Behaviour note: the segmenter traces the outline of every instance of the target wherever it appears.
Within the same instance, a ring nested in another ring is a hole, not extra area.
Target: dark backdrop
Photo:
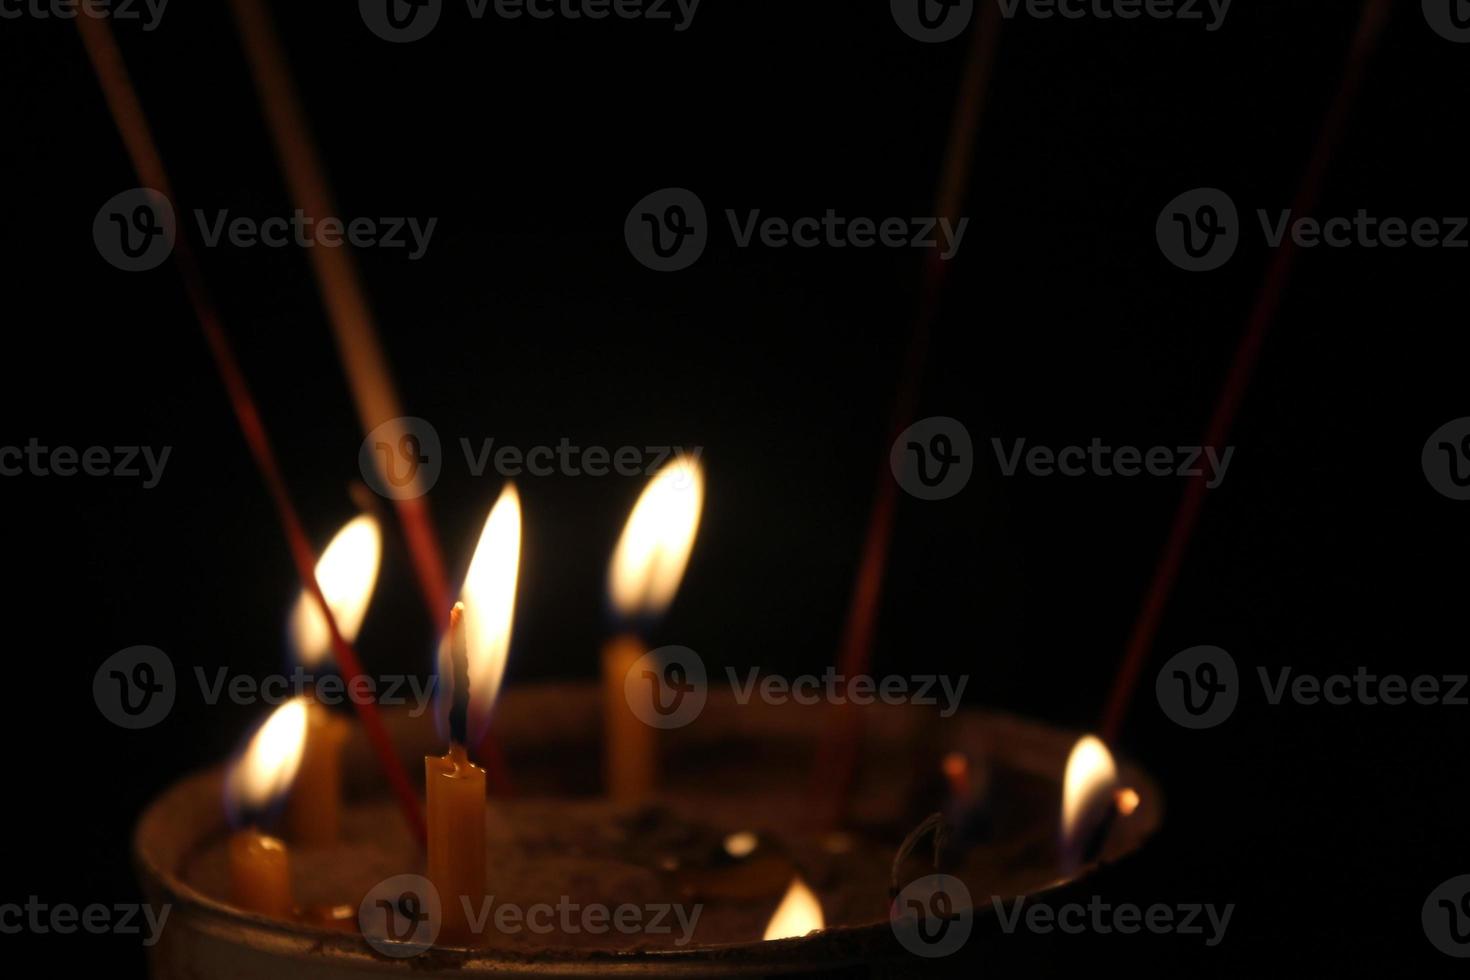
[[[920,276],[916,251],[733,248],[722,210],[788,215],[928,215],[967,40],[922,45],[897,30],[886,5],[705,3],[687,31],[645,22],[470,21],[455,3],[429,39],[394,47],[369,34],[353,6],[273,5],[343,215],[438,217],[426,257],[373,249],[357,253],[405,405],[453,442],[703,445],[709,500],[694,560],[663,632],[717,664],[817,672],[834,656]],[[1183,484],[1181,480],[1003,477],[989,440],[1177,446],[1198,441],[1269,255],[1256,232],[1221,271],[1189,275],[1159,254],[1153,222],[1168,199],[1200,184],[1224,188],[1243,210],[1287,208],[1343,62],[1356,2],[1237,3],[1219,32],[1177,22],[1008,21],[976,146],[965,236],[935,328],[918,414],[958,417],[977,443],[976,475],[960,496],[930,504],[901,495],[878,637],[879,671],[969,673],[968,699],[1077,728],[1093,728]],[[1463,251],[1314,249],[1303,254],[1231,439],[1237,450],[1225,484],[1212,492],[1119,747],[1151,768],[1168,792],[1167,827],[1117,896],[1132,901],[1238,903],[1225,943],[1141,936],[1057,940],[1071,957],[1143,974],[1235,975],[1272,960],[1315,973],[1419,961],[1422,975],[1447,975],[1455,963],[1429,947],[1418,918],[1430,889],[1470,867],[1460,814],[1465,707],[1265,707],[1254,670],[1462,672],[1465,507],[1434,492],[1419,466],[1423,440],[1464,408]],[[184,699],[161,726],[127,734],[101,718],[90,694],[93,671],[115,649],[152,643],[179,663],[266,673],[281,663],[284,612],[298,589],[283,541],[172,268],[129,275],[101,260],[89,230],[102,201],[136,184],[71,23],[30,17],[3,22],[5,372],[0,391],[0,444],[173,446],[162,483],[28,476],[0,478],[5,549],[7,846],[0,900],[136,901],[127,854],[131,824],[147,800],[180,775],[221,759],[260,712]],[[310,529],[320,542],[348,516],[360,433],[306,259],[299,249],[211,249],[205,268]],[[153,32],[115,25],[184,205],[265,218],[291,209],[225,5],[177,4]],[[1397,6],[1324,184],[1323,214],[1464,215],[1462,135],[1469,50],[1434,35],[1414,2]],[[509,682],[593,676],[606,560],[638,480],[522,477],[527,537]],[[1248,680],[1241,709],[1221,728],[1186,733],[1159,711],[1151,681],[1167,655],[1202,642],[1229,649]],[[666,185],[694,189],[720,224],[693,268],[659,275],[635,263],[622,242],[623,220],[636,199]],[[378,670],[419,669],[429,628],[398,549],[365,627],[360,652]],[[462,564],[500,480],[469,477],[454,447],[431,503],[453,564]],[[5,944],[142,971],[137,942],[118,936],[18,936]]]

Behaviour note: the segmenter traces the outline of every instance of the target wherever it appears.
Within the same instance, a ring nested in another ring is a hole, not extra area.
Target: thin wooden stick
[[[1150,651],[1202,509],[1206,479],[1197,476],[1188,482],[1133,626],[1104,711],[1101,727],[1104,741],[1114,742],[1122,728],[1140,672]],[[1254,368],[1266,333],[1276,316],[1295,263],[1297,248],[1292,236],[1286,236],[1272,257],[1252,307],[1201,444],[1219,449],[1228,437]],[[1347,58],[1341,83],[1323,121],[1292,205],[1292,214],[1306,216],[1316,209],[1323,177],[1338,144],[1345,121],[1363,81],[1366,64],[1377,43],[1391,6],[1388,0],[1365,0]]]
[[[262,0],[231,0],[231,5],[263,111],[295,206],[316,222],[339,215],[275,26]],[[349,247],[312,248],[308,252],[364,434],[404,416],[362,281]],[[451,603],[444,559],[424,495],[414,494],[394,499],[423,596],[440,635],[446,634]],[[501,794],[510,793],[510,774],[496,743],[488,733],[476,752],[494,789]],[[390,465],[387,459],[374,456],[380,468]],[[400,442],[396,435],[387,440],[394,446]]]
[[[931,249],[925,262],[917,315],[914,319],[893,406],[887,443],[875,485],[874,496],[837,660],[841,675],[850,683],[851,678],[865,672],[871,660],[874,633],[897,504],[897,486],[889,471],[886,448],[910,422],[917,406],[932,319],[936,312],[949,264]],[[935,217],[958,221],[968,187],[976,136],[994,63],[1001,22],[998,4],[985,3],[980,21],[972,30],[971,42],[952,117],[935,206]],[[840,823],[854,779],[862,733],[861,715],[846,698],[824,733],[813,768],[812,785],[817,804],[810,812],[820,827]]]
[[[172,255],[211,352],[247,444],[263,478],[281,521],[298,574],[320,609],[327,624],[336,660],[349,685],[364,672],[354,649],[343,635],[314,575],[316,557],[293,504],[260,414],[211,298],[188,237],[178,233]],[[134,168],[143,184],[176,201],[160,154],[110,27],[103,18],[77,17],[76,22],[110,110]],[[368,738],[411,830],[421,842],[425,836],[425,825],[417,794],[399,761],[375,704],[364,698],[353,701]]]

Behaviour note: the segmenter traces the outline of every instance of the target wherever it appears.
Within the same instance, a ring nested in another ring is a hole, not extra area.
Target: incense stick
[[[837,660],[841,675],[848,680],[866,670],[871,659],[873,639],[897,503],[897,487],[888,467],[886,448],[908,424],[917,407],[931,324],[949,266],[931,249],[925,261],[917,313],[912,326],[890,420],[888,438],[875,485],[874,495]],[[981,20],[972,30],[971,43],[952,115],[935,207],[935,217],[957,221],[968,187],[975,140],[993,67],[1001,22],[998,4],[985,4]],[[839,822],[854,779],[861,733],[861,717],[848,697],[835,711],[818,749],[812,777],[813,794],[820,804],[811,811],[819,825],[832,826]]]
[[[262,0],[230,0],[260,102],[294,205],[315,222],[338,215],[330,188],[274,24]],[[401,419],[403,414],[362,281],[348,246],[307,250],[364,434]],[[423,597],[440,634],[447,635],[450,594],[443,557],[425,497],[419,492],[393,498]],[[493,738],[487,733],[476,753],[486,768],[492,788],[505,795],[511,790],[508,770]],[[373,457],[380,469],[391,465],[386,458]],[[399,445],[397,434],[387,440]]]
[[[345,639],[314,575],[316,559],[290,496],[255,401],[237,361],[186,235],[178,234],[172,254],[247,443],[277,510],[297,572],[324,617],[338,664],[349,686],[364,671],[352,645]],[[139,179],[172,201],[176,200],[161,157],[111,29],[103,18],[77,17],[76,22],[114,121]],[[417,796],[396,754],[375,703],[368,699],[353,699],[365,732],[413,833],[422,842],[426,828]]]
[[[1130,634],[1103,714],[1102,729],[1104,741],[1115,741],[1125,719],[1140,672],[1148,656],[1176,581],[1204,503],[1205,477],[1192,477],[1184,492]],[[1293,237],[1286,235],[1270,262],[1246,322],[1201,445],[1219,449],[1230,432],[1253,371],[1265,335],[1276,316],[1294,266],[1297,248]],[[1291,214],[1306,216],[1316,209],[1322,179],[1340,138],[1342,128],[1362,82],[1366,63],[1375,47],[1390,9],[1389,0],[1365,0],[1347,57],[1341,84],[1324,118],[1293,203]]]

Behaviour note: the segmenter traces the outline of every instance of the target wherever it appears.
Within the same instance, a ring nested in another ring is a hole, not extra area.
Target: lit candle
[[[451,612],[449,633],[441,647],[439,663],[441,718],[447,724],[450,746],[444,757],[425,757],[428,832],[427,847],[427,876],[438,893],[442,915],[438,941],[447,945],[470,945],[475,938],[468,915],[479,911],[487,890],[486,847],[486,772],[471,761],[465,746],[477,744],[487,725],[505,668],[513,619],[521,535],[520,504],[514,488],[508,485],[489,514],[474,554],[459,601]]]
[[[613,611],[622,623],[622,631],[607,642],[602,651],[605,740],[604,774],[607,793],[616,800],[635,801],[648,796],[656,783],[657,757],[655,730],[638,718],[629,705],[625,685],[629,673],[649,650],[636,628],[662,613],[669,606],[680,584],[692,550],[703,502],[703,477],[697,462],[686,456],[661,469],[644,490],[629,517],[612,558],[609,571],[609,600]]]
[[[763,940],[768,941],[789,938],[799,938],[824,927],[824,917],[819,901],[800,877],[796,877],[792,881],[782,901],[766,927]]]
[[[339,837],[341,804],[341,752],[350,728],[346,719],[323,706],[308,694],[306,743],[300,767],[287,803],[286,831],[294,843],[319,846],[332,843]],[[315,576],[343,638],[352,643],[358,635],[376,582],[381,558],[381,537],[376,520],[364,514],[347,523],[333,538],[316,565]],[[289,627],[290,640],[298,664],[313,672],[330,663],[331,641],[329,628],[315,600],[304,588],[290,616]]]
[[[1070,875],[1099,856],[1115,818],[1130,816],[1140,804],[1139,794],[1131,788],[1120,786],[1116,763],[1106,745],[1095,736],[1085,735],[1077,741],[1069,755],[1064,774],[1059,853],[1061,872]]]
[[[289,855],[285,843],[259,829],[267,814],[288,791],[299,767],[306,726],[305,702],[297,698],[278,707],[253,736],[241,756],[230,768],[225,779],[226,813],[237,829],[228,843],[229,869],[232,900],[241,908],[272,917],[289,917],[293,909]]]

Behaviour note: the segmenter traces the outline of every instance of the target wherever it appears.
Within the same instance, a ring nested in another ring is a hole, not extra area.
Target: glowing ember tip
[[[673,599],[688,563],[701,514],[704,492],[704,478],[698,463],[692,458],[681,456],[659,471],[642,493],[628,519],[614,553],[609,572],[609,599],[615,611],[626,618],[655,615],[664,611]]]
[[[804,936],[811,932],[824,928],[825,922],[820,904],[816,897],[798,876],[792,882],[785,896],[767,926],[763,939],[767,941]]]

